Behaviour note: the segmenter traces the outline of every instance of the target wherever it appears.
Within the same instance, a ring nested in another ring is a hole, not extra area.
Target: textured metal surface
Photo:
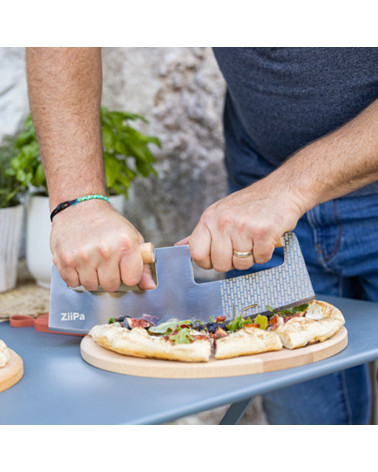
[[[286,308],[302,302],[308,301],[314,298],[314,292],[297,238],[294,233],[286,233],[283,238],[284,252],[284,264],[273,268],[248,275],[224,280],[221,283],[222,307],[224,313],[232,313],[234,308],[236,313],[240,313],[244,308],[250,305],[257,305],[248,310],[247,314],[254,314],[266,312],[267,304],[273,308]]]
[[[297,239],[294,234],[290,233],[284,237],[284,246],[285,262],[280,266],[253,274],[225,280],[203,283],[195,283],[188,245],[156,249],[156,271],[158,285],[156,289],[144,291],[139,293],[130,291],[111,293],[100,291],[95,292],[79,291],[68,288],[54,265],[52,272],[49,328],[54,330],[74,332],[86,334],[93,325],[107,322],[110,317],[125,315],[140,317],[145,313],[158,316],[162,322],[172,318],[185,319],[200,319],[209,322],[209,316],[225,315],[231,318],[234,307],[237,313],[247,306],[256,303],[256,307],[248,311],[248,314],[265,312],[267,303],[274,308],[287,306],[313,298],[314,294]]]

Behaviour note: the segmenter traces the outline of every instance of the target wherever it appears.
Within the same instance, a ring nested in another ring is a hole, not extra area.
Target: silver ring
[[[252,252],[251,251],[247,251],[243,252],[241,251],[233,250],[233,254],[235,257],[242,258],[246,258],[251,256],[252,254]]]

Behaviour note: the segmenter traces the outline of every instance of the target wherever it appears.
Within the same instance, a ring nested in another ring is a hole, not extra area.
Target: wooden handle
[[[276,242],[275,247],[276,248],[283,247],[282,237],[280,237],[278,242]]]
[[[155,261],[155,250],[154,245],[150,242],[146,243],[144,243],[139,246],[140,251],[143,259],[144,264],[154,263]]]

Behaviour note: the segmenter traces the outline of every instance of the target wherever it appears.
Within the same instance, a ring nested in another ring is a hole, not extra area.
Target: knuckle
[[[238,219],[238,224],[237,231],[241,234],[249,234],[251,233],[253,229],[251,225],[251,220],[247,217],[242,217]]]
[[[218,222],[218,228],[223,232],[232,224],[233,216],[228,213],[224,213],[219,217]]]
[[[258,240],[262,240],[266,238],[266,237],[269,233],[269,228],[266,226],[258,225],[260,226],[255,226],[253,229],[253,233],[254,239]]]
[[[75,258],[73,254],[73,253],[72,253],[67,252],[63,253],[59,256],[57,256],[58,261],[59,259],[60,264],[63,268],[67,268],[74,267],[76,262]]]
[[[214,218],[215,211],[215,207],[213,206],[211,206],[207,208],[203,213],[200,220],[202,223],[207,224]]]
[[[78,254],[78,258],[82,263],[87,264],[90,260],[90,251],[86,248],[82,248]]]
[[[105,243],[101,243],[98,247],[98,251],[101,258],[105,260],[109,260],[111,257],[112,251],[110,247],[106,244]]]

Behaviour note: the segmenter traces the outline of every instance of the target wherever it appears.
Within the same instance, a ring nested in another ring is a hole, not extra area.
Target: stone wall
[[[143,130],[159,137],[162,142],[162,150],[157,151],[159,178],[139,179],[134,186],[126,212],[137,227],[158,246],[170,244],[190,234],[202,212],[207,206],[226,193],[226,181],[223,166],[223,145],[221,123],[221,115],[223,104],[224,84],[211,50],[206,48],[104,48],[103,53],[103,69],[104,81],[103,104],[111,108],[129,110],[143,114],[150,122]]]
[[[223,105],[224,83],[211,50],[207,48],[103,48],[103,104],[111,109],[125,110],[144,115],[150,124],[141,126],[141,130],[151,135],[158,136],[162,143],[162,150],[152,147],[157,157],[156,168],[160,177],[136,180],[125,207],[125,214],[137,227],[148,240],[153,241],[157,247],[169,245],[190,234],[204,209],[226,193],[226,180],[223,165],[223,148],[221,114]],[[26,87],[24,48],[0,48],[0,135],[16,133],[29,110]],[[197,271],[204,277],[214,277],[213,272]]]

